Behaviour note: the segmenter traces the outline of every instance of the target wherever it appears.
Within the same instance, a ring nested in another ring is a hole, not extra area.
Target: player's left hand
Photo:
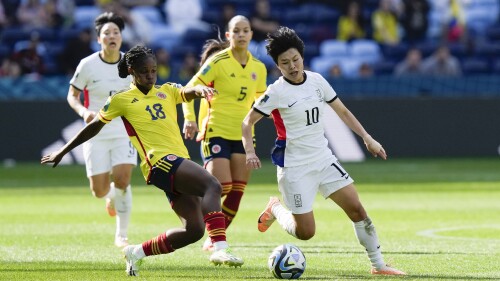
[[[368,151],[375,157],[381,156],[380,157],[385,160],[387,159],[387,155],[384,149],[380,143],[375,140],[370,136],[366,137],[365,136],[364,142],[366,146]]]
[[[51,154],[43,156],[41,159],[41,164],[52,163],[54,163],[52,167],[56,167],[61,160],[64,155],[63,155],[58,151],[56,152],[52,152]]]
[[[183,129],[184,139],[192,139],[196,136],[195,135],[199,130],[197,125],[195,121],[188,121],[186,120],[184,124]]]
[[[204,97],[207,101],[211,101],[214,95],[218,93],[217,90],[211,87],[203,86],[199,85],[195,87],[197,92],[201,97]]]

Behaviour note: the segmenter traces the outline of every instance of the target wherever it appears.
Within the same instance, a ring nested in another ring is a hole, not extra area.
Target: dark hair
[[[111,22],[117,25],[121,32],[124,29],[125,25],[123,18],[112,12],[106,12],[101,14],[95,19],[94,24],[97,35],[99,36],[102,28],[105,24]]]
[[[129,74],[128,69],[129,67],[134,68],[136,67],[138,63],[142,62],[145,58],[151,57],[156,60],[156,58],[152,50],[146,47],[141,45],[137,45],[132,48],[124,54],[124,55],[120,60],[118,64],[119,77],[126,78]]]
[[[267,38],[267,44],[266,46],[267,54],[271,56],[274,62],[277,64],[278,56],[292,48],[298,49],[297,50],[303,59],[304,55],[304,43],[298,36],[294,30],[284,26],[280,26],[277,31],[272,33],[268,33]]]
[[[231,43],[227,40],[221,38],[220,28],[216,27],[217,29],[218,35],[218,39],[209,39],[205,41],[205,43],[202,48],[202,52],[200,56],[200,66],[204,64],[209,57],[218,52],[229,47]]]

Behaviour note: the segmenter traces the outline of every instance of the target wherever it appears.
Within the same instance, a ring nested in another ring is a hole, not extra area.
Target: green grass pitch
[[[369,263],[362,247],[357,243],[352,226],[346,216],[333,202],[317,197],[314,208],[317,225],[316,237],[308,241],[299,241],[288,235],[276,223],[264,234],[257,231],[256,221],[269,196],[278,194],[274,168],[269,162],[253,174],[237,216],[227,233],[233,251],[246,260],[242,268],[215,267],[208,263],[208,253],[201,251],[203,240],[171,254],[146,258],[137,280],[274,280],[267,268],[267,258],[273,248],[282,243],[294,243],[304,251],[307,261],[306,271],[300,279],[311,280],[500,280],[500,159],[496,158],[458,159],[411,159],[371,160],[361,163],[345,163],[344,167],[354,179],[362,201],[377,229],[386,261],[409,274],[405,277],[382,277],[369,275]],[[34,163],[21,163],[14,167],[0,167],[0,280],[125,280],[125,265],[121,253],[113,244],[115,222],[104,211],[104,201],[91,197],[83,166],[62,166],[54,169]],[[137,168],[133,180],[134,201],[129,236],[131,243],[139,243],[151,238],[172,227],[180,226],[163,193],[154,187],[145,185]]]

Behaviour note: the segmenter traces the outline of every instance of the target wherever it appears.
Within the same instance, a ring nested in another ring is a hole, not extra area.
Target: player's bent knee
[[[188,225],[186,228],[186,234],[191,242],[192,243],[198,241],[203,238],[205,229],[203,224],[196,224],[191,225]]]
[[[222,187],[218,180],[215,177],[211,176],[210,177],[209,176],[205,182],[206,188],[206,190],[209,192],[221,195],[222,193]]]
[[[301,230],[297,229],[296,231],[296,235],[298,239],[303,240],[309,240],[314,237],[315,233],[315,230],[313,229],[307,229]]]

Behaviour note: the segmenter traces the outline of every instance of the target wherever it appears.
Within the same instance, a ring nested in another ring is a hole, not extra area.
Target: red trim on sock
[[[211,239],[212,243],[218,242],[221,241],[226,241],[225,225],[225,221],[223,213],[219,211],[220,212],[211,212],[204,216],[204,220],[208,234]]]
[[[175,250],[171,245],[165,232],[156,237],[149,240],[143,243],[142,246],[146,256],[165,254],[173,252]]]

